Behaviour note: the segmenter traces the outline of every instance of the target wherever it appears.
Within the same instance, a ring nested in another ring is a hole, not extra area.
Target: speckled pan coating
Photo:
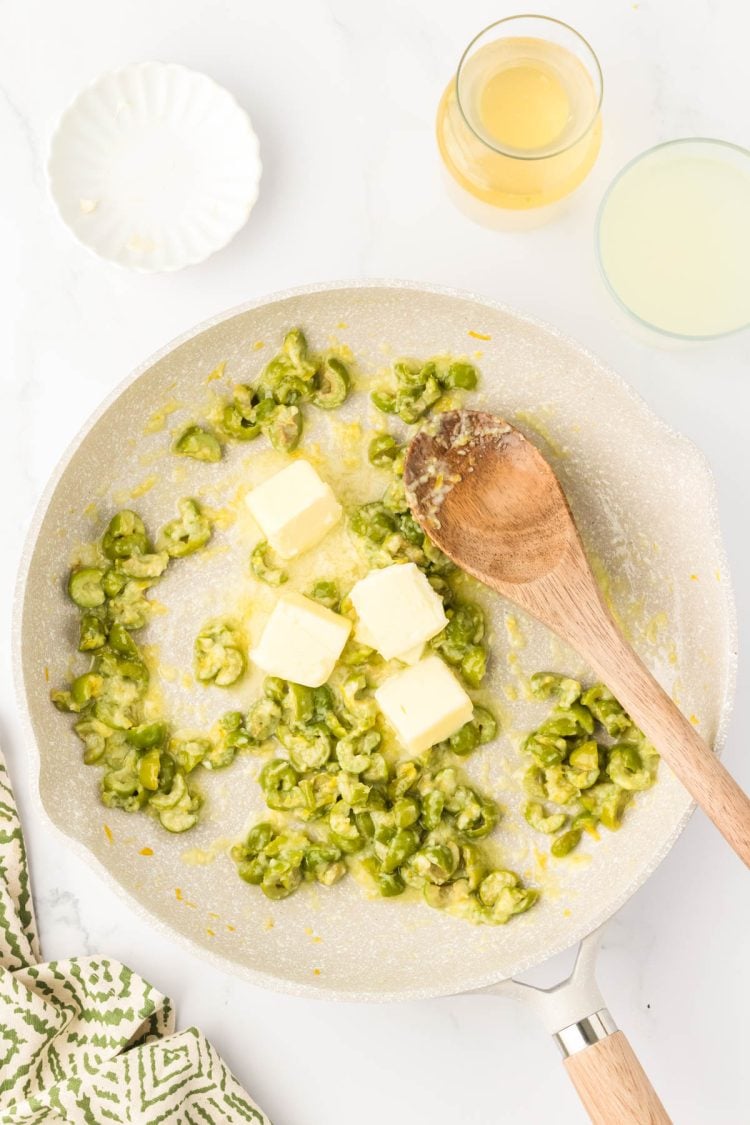
[[[238,880],[224,852],[206,866],[187,865],[180,858],[189,847],[209,848],[219,836],[232,839],[260,809],[254,759],[241,759],[232,770],[207,778],[208,816],[191,837],[169,837],[148,819],[102,809],[97,795],[98,771],[84,766],[68,719],[49,706],[48,687],[64,679],[76,618],[64,596],[64,573],[72,546],[96,533],[81,508],[98,495],[103,519],[115,508],[113,497],[155,471],[159,481],[136,505],[153,525],[170,516],[175,499],[211,481],[220,494],[225,478],[235,487],[252,446],[234,450],[228,465],[187,464],[188,477],[176,483],[163,456],[170,430],[144,436],[145,420],[168,399],[182,403],[168,424],[191,420],[206,400],[205,375],[224,359],[234,381],[254,376],[269,351],[252,351],[254,340],[277,341],[287,326],[300,323],[318,347],[334,336],[351,346],[364,371],[380,367],[393,355],[482,352],[483,393],[471,402],[498,412],[536,438],[559,474],[590,551],[610,575],[613,600],[646,661],[718,748],[724,738],[734,685],[736,633],[731,589],[719,533],[713,479],[700,451],[661,423],[618,377],[570,340],[549,328],[472,294],[392,282],[316,286],[284,293],[221,315],[176,341],[136,370],[98,409],[67,451],[36,509],[18,581],[14,636],[17,685],[42,809],[77,850],[161,929],[220,967],[266,986],[302,994],[357,1000],[425,997],[479,988],[524,970],[569,946],[607,919],[647,877],[665,855],[689,817],[692,803],[664,765],[657,786],[639,799],[619,834],[606,834],[585,858],[540,869],[518,815],[517,756],[510,736],[470,760],[468,769],[479,785],[493,787],[507,811],[499,840],[510,863],[546,884],[540,905],[505,927],[476,929],[415,902],[368,901],[350,879],[329,891],[306,890],[283,903],[271,903]],[[154,640],[177,662],[188,649],[197,624],[247,572],[229,530],[217,537],[227,550],[201,562],[199,555],[176,568],[158,591],[171,612],[148,627]],[[508,606],[488,596],[495,636],[495,686],[549,663],[579,673],[580,663],[534,623],[520,621],[521,647],[512,647],[506,637]],[[542,714],[536,704],[502,701],[504,728],[511,735],[529,728]],[[208,688],[214,714],[228,706],[227,696]],[[347,407],[351,417],[366,410],[361,396]],[[169,701],[179,708],[180,688],[172,685]],[[310,436],[325,442],[327,421]]]

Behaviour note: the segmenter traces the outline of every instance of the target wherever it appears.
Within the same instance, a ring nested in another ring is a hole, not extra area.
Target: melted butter
[[[364,439],[364,432],[360,420],[345,422],[330,416],[328,422],[331,439],[341,451],[342,464],[347,469],[356,471],[360,468],[367,445]]]
[[[170,399],[150,415],[143,430],[144,434],[153,434],[163,431],[166,425],[167,419],[170,415],[180,409],[182,404],[175,399]]]
[[[215,839],[205,848],[193,847],[182,852],[180,856],[181,861],[190,866],[208,866],[221,856],[226,854],[235,841],[231,838],[222,836]]]
[[[551,433],[549,420],[552,414],[551,408],[540,408],[536,411],[518,411],[515,416],[518,421],[525,425],[544,441],[549,451],[560,460],[568,459],[570,454],[566,447],[556,438]]]
[[[653,646],[658,643],[660,636],[668,624],[668,619],[666,613],[661,612],[652,616],[646,625],[644,630],[646,638]]]
[[[221,380],[224,375],[226,367],[226,361],[222,361],[208,375],[205,380],[205,384],[210,384],[215,381]]]
[[[517,618],[513,615],[506,615],[505,620],[505,625],[506,631],[510,645],[517,650],[526,647],[527,640]]]
[[[130,499],[137,499],[146,494],[157,484],[158,478],[154,473],[145,478],[140,484],[136,486],[130,491],[129,496]]]

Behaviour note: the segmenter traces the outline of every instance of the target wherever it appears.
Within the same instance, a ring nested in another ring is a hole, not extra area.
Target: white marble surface
[[[335,1006],[266,993],[210,969],[133,917],[113,891],[71,854],[34,810],[11,684],[9,622],[14,573],[29,514],[62,449],[98,401],[130,368],[171,337],[211,313],[267,291],[315,280],[377,276],[403,277],[469,287],[556,323],[608,360],[672,423],[704,448],[716,471],[725,535],[736,582],[741,638],[750,639],[747,491],[750,480],[750,333],[701,347],[661,348],[633,336],[603,291],[593,264],[592,225],[596,203],[613,172],[640,149],[676,135],[716,135],[747,144],[746,43],[750,17],[734,0],[550,1],[545,10],[577,25],[598,49],[605,75],[605,139],[600,161],[564,216],[551,226],[523,234],[492,234],[473,225],[449,204],[441,186],[432,134],[434,107],[465,40],[504,10],[486,0],[460,5],[448,0],[162,0],[103,5],[92,0],[0,0],[0,302],[0,470],[4,510],[0,730],[24,816],[45,953],[50,957],[102,950],[125,961],[177,1000],[180,1024],[198,1023],[278,1125],[477,1122],[576,1123],[584,1118],[552,1046],[530,1015],[497,998],[455,999],[401,1006]],[[49,134],[64,104],[103,69],[147,57],[178,61],[206,71],[228,86],[251,112],[260,137],[265,168],[259,205],[232,246],[202,266],[171,276],[142,278],[91,258],[60,226],[46,192],[44,165]],[[612,1010],[640,1052],[676,1122],[689,1125],[750,1121],[749,910],[748,875],[698,814],[659,870],[607,928],[600,977]],[[743,661],[726,762],[749,787],[750,672]]]

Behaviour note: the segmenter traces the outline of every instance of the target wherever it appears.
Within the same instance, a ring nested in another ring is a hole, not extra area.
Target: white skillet
[[[301,324],[317,348],[333,337],[349,345],[364,371],[382,368],[394,355],[473,354],[483,373],[482,391],[471,404],[498,412],[533,436],[557,472],[614,605],[641,655],[711,745],[722,746],[734,687],[736,631],[731,589],[717,522],[715,490],[709,468],[699,450],[661,423],[620,379],[579,346],[548,327],[469,294],[390,281],[308,287],[258,301],[221,315],[172,343],[133,373],[96,412],[65,454],[34,515],[19,578],[14,633],[17,682],[44,811],[77,850],[158,926],[224,969],[266,986],[302,995],[355,1000],[412,999],[492,988],[580,941],[604,923],[656,868],[684,826],[692,808],[688,795],[664,765],[657,786],[639,798],[619,833],[607,834],[580,857],[542,868],[519,814],[518,756],[512,740],[542,715],[536,704],[506,698],[502,685],[547,665],[585,674],[575,656],[489,594],[484,601],[494,628],[494,685],[506,737],[469,760],[468,769],[479,785],[493,790],[507,811],[497,835],[505,860],[544,887],[540,904],[505,927],[476,929],[417,903],[369,901],[349,879],[326,893],[306,892],[273,904],[238,880],[223,849],[263,810],[251,760],[205,780],[209,815],[188,838],[168,837],[147,819],[101,808],[95,769],[83,766],[68,720],[48,704],[49,687],[65,678],[76,618],[64,594],[64,571],[75,544],[93,538],[101,525],[83,511],[93,499],[101,522],[132,492],[153,484],[133,502],[151,525],[165,521],[180,496],[201,493],[216,507],[247,484],[262,445],[239,447],[220,465],[175,464],[168,452],[169,432],[205,411],[210,391],[253,378],[288,325]],[[158,590],[171,612],[155,620],[147,638],[178,664],[209,611],[226,611],[228,598],[247,581],[247,551],[231,528],[216,537],[224,552],[186,560]],[[569,1050],[612,1032],[610,1016],[591,1017],[605,1005],[580,968],[572,986],[554,993],[546,1023]],[[346,420],[376,425],[361,395],[344,410]],[[207,688],[206,711],[215,715],[232,705],[230,694]],[[176,683],[164,684],[170,706],[191,708],[190,696]],[[324,447],[332,441],[328,420],[318,417],[307,433]],[[180,857],[196,847],[212,862],[192,866]],[[341,462],[335,488],[351,488],[352,470]],[[226,378],[207,385],[206,376],[226,360]],[[218,926],[207,936],[209,912],[234,927]]]

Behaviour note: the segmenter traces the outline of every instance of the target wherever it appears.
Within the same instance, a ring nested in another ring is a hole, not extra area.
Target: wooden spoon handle
[[[649,740],[664,758],[688,791],[712,821],[739,857],[750,867],[750,799],[741,788],[648,670],[607,616],[606,622],[600,617],[594,630],[588,634],[588,642],[581,651]]]
[[[671,1125],[671,1120],[622,1031],[616,1032],[565,1059],[564,1065],[592,1122],[596,1125]]]

